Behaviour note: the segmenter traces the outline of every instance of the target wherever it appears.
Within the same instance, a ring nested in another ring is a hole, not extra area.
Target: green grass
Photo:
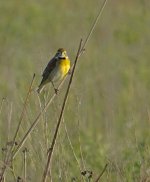
[[[69,137],[72,143],[74,150],[82,167],[93,171],[94,180],[102,170],[106,163],[109,163],[108,167],[101,180],[113,182],[128,181],[128,182],[150,180],[150,134],[149,130],[150,124],[150,98],[149,94],[150,86],[150,65],[149,61],[150,53],[150,38],[149,33],[150,5],[149,1],[144,0],[122,1],[116,1],[113,2],[109,1],[99,22],[89,42],[85,53],[80,59],[78,63],[65,112],[64,117]],[[12,1],[0,1],[0,99],[5,98],[0,115],[0,148],[4,147],[7,141],[11,141],[15,131],[29,84],[32,78],[34,72],[36,76],[33,88],[36,88],[41,78],[41,73],[49,60],[59,47],[64,47],[67,51],[73,62],[81,36],[84,40],[96,15],[102,1],[79,0],[73,1],[68,0],[62,1],[56,0],[50,1],[46,0],[40,1],[29,0],[23,1],[12,0]],[[27,141],[24,146],[30,151],[27,154],[27,181],[40,181],[46,161],[47,153],[45,134],[45,123],[47,123],[48,147],[50,145],[60,110],[66,86],[66,83],[60,93],[43,117]],[[80,172],[67,138],[63,124],[62,124],[57,143],[53,160],[52,173],[53,181],[71,181],[72,176],[80,179]],[[24,134],[40,111],[40,105],[37,95],[33,93],[30,98],[27,110],[23,120],[17,141],[20,141]],[[21,151],[14,161],[14,171],[17,176],[23,176],[23,154]],[[9,182],[13,180],[12,174],[8,169],[6,179]],[[46,93],[50,92],[48,98],[53,93],[51,87],[47,87]],[[41,96],[41,97],[42,107],[47,99]],[[4,159],[2,152],[0,154],[0,161]],[[83,157],[83,162],[81,159],[81,150]]]

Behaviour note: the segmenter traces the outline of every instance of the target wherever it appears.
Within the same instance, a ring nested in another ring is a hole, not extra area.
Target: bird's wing
[[[56,65],[57,59],[56,57],[55,57],[51,59],[47,65],[45,69],[46,70],[44,70],[42,75],[44,80],[48,78],[49,75]]]
[[[45,80],[46,82],[50,74],[56,65],[57,59],[56,57],[55,57],[51,59],[47,65],[44,71],[43,72],[42,77],[43,77],[39,86],[40,88],[45,82]]]

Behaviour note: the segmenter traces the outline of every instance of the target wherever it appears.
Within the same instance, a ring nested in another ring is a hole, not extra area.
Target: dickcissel
[[[55,92],[57,93],[58,90],[55,88],[54,83],[54,82],[58,82],[56,81],[63,79],[64,76],[69,72],[70,68],[70,61],[66,51],[62,48],[60,48],[52,59],[50,60],[45,69],[43,72],[42,77],[43,77],[41,82],[39,86],[38,87],[37,92],[40,93],[41,93],[41,92],[46,84],[50,82],[51,82],[53,87],[54,87]]]

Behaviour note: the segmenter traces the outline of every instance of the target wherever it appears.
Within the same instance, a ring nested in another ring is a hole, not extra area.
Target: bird
[[[69,58],[65,49],[61,48],[59,48],[56,53],[54,57],[49,61],[46,67],[43,72],[42,77],[43,77],[38,87],[37,92],[40,93],[41,93],[47,83],[51,82],[55,92],[57,95],[58,89],[54,87],[56,86],[53,84],[58,81],[63,79],[68,73],[69,72],[71,63]]]

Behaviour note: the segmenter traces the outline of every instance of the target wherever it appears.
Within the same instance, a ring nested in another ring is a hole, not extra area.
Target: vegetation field
[[[107,4],[86,47],[85,51],[78,61],[67,102],[53,155],[52,164],[47,180],[49,182],[66,182],[95,181],[107,163],[107,167],[99,181],[106,182],[150,182],[150,0],[108,0]],[[41,116],[38,123],[12,161],[5,166],[5,159],[11,149],[13,138],[21,116],[25,99],[34,73],[35,73],[35,79],[32,86],[33,90],[29,97],[18,134],[15,141],[17,146],[24,136],[44,106],[54,93],[53,87],[49,84],[39,96],[35,91],[41,79],[41,74],[47,63],[56,52],[58,48],[65,47],[73,65],[80,39],[85,39],[103,2],[102,0],[23,0],[1,0],[0,3],[0,150],[0,175],[5,167],[4,181],[9,182],[21,181],[32,182],[40,182],[42,178],[47,159],[48,152],[60,113],[65,92],[68,84],[69,76],[48,108]],[[93,172],[90,179],[86,176],[82,175],[86,171]]]

